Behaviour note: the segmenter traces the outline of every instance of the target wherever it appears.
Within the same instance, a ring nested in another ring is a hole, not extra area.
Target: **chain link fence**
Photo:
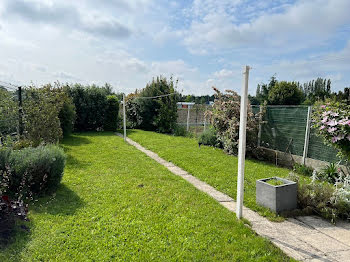
[[[182,107],[178,108],[177,112],[178,112],[177,124],[186,127],[187,131],[188,131],[197,135],[200,134],[208,127],[209,123],[205,116],[205,112],[209,109],[209,111],[211,107],[210,105],[202,104],[196,104],[192,106]]]

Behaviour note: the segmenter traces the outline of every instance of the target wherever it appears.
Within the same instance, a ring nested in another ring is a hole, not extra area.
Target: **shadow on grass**
[[[46,212],[52,215],[72,215],[80,208],[84,206],[84,202],[81,199],[75,192],[65,185],[61,184],[58,189],[54,195],[42,198],[34,205],[30,207],[34,211],[40,213]]]

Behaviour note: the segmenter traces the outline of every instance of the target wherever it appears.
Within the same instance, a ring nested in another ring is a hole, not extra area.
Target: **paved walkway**
[[[289,218],[285,221],[280,223],[272,222],[261,216],[248,208],[243,207],[243,217],[250,221],[253,230],[258,234],[267,238],[287,254],[297,260],[304,261],[337,261],[341,262],[350,261],[350,223],[340,222],[336,226],[316,216],[306,216],[294,218]],[[179,167],[161,158],[155,153],[146,149],[139,144],[128,138],[127,142],[135,147],[165,167],[174,174],[181,177],[190,183],[198,189],[206,193],[213,198],[230,211],[235,212],[235,208],[236,202],[230,197],[198,179]]]

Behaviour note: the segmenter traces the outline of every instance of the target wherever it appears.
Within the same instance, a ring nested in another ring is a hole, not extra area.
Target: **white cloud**
[[[196,50],[200,49],[202,53],[206,53],[202,50],[214,50],[218,48],[225,48],[229,49],[251,47],[277,47],[282,48],[291,42],[301,48],[310,42],[314,43],[327,40],[335,31],[338,26],[350,21],[350,17],[348,13],[350,9],[350,1],[346,0],[332,0],[298,1],[294,6],[287,5],[283,11],[279,13],[271,13],[267,11],[259,16],[245,22],[236,21],[233,12],[239,3],[235,3],[230,9],[214,8],[211,6],[218,1],[204,0],[196,0],[193,4],[193,9],[198,18],[193,19],[184,39],[184,43],[190,51],[197,53]]]

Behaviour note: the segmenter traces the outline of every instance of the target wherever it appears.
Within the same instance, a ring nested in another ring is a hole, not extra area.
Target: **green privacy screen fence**
[[[307,121],[308,117],[308,106],[267,106],[266,112],[261,127],[260,146],[296,155],[303,156],[305,142]],[[312,127],[311,126],[308,142],[308,149],[305,157],[330,162],[339,162],[340,160],[337,156],[337,151],[334,149],[324,144],[322,139],[316,135]],[[259,106],[253,106],[253,112],[256,113],[259,111]]]

